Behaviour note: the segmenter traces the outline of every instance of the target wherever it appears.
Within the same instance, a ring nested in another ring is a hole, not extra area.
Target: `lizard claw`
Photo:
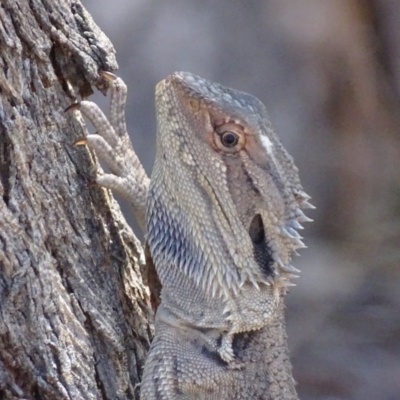
[[[85,137],[83,137],[78,139],[72,144],[75,146],[79,146],[86,145],[87,143],[87,138]]]
[[[242,362],[239,363],[238,361],[233,361],[229,363],[227,367],[230,370],[240,370],[244,368],[244,363]]]
[[[66,108],[65,108],[64,112],[70,112],[68,111],[78,110],[80,107],[80,102],[75,102],[71,104]]]
[[[114,81],[118,79],[118,77],[114,74],[110,72],[106,71],[101,71],[100,74],[102,77],[109,81]]]

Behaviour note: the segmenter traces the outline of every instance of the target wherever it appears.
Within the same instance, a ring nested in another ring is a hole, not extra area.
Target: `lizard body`
[[[287,348],[283,311],[283,298],[296,270],[290,263],[293,252],[305,246],[296,230],[302,228],[300,223],[309,220],[300,209],[311,207],[299,181],[297,168],[271,128],[264,105],[255,97],[205,80],[189,73],[180,72],[172,74],[156,86],[157,144],[156,159],[150,183],[126,138],[124,126],[116,112],[125,103],[126,89],[121,80],[105,74],[112,81],[111,121],[106,130],[97,128],[100,134],[87,136],[85,142],[107,160],[114,175],[100,176],[97,183],[120,191],[131,199],[138,221],[146,221],[146,236],[150,252],[162,285],[161,300],[155,319],[155,335],[144,370],[141,394],[142,400],[171,399],[297,399]],[[81,102],[80,108],[96,127],[106,120],[93,103]]]

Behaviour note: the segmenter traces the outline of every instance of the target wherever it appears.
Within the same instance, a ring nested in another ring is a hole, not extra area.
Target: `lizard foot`
[[[223,361],[227,362],[227,368],[231,370],[239,370],[243,368],[243,363],[235,359],[235,356],[232,345],[233,340],[233,336],[232,334],[228,334],[222,338],[221,345],[219,349],[218,348],[218,352]]]
[[[86,145],[93,150],[112,172],[96,176],[96,181],[100,186],[117,191],[131,203],[136,218],[143,231],[145,227],[145,211],[149,180],[144,169],[132,147],[130,139],[126,129],[125,114],[125,108],[127,93],[127,88],[122,79],[108,72],[101,72],[102,77],[110,82],[111,97],[110,102],[110,113],[109,120],[95,103],[85,100],[68,107],[66,111],[77,109],[81,111],[84,116],[90,120],[97,132],[75,142],[76,145]]]
[[[234,352],[232,346],[233,336],[229,334],[222,336],[222,339],[220,347],[219,346],[218,352],[223,361],[228,362],[226,363],[231,363],[233,362],[235,357]]]

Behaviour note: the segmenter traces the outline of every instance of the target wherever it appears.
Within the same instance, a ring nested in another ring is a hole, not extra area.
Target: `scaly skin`
[[[147,242],[162,286],[161,304],[156,313],[155,335],[145,367],[141,389],[141,400],[179,399],[297,399],[286,342],[283,299],[295,270],[290,264],[293,252],[305,246],[296,230],[302,228],[300,223],[309,220],[300,209],[312,207],[300,184],[296,167],[272,130],[263,104],[253,96],[212,83],[192,74],[180,72],[169,76],[156,87],[157,132],[157,154],[150,185],[132,148],[127,143],[123,114],[112,112],[122,108],[127,89],[120,79],[106,73],[105,77],[112,80],[111,122],[104,130],[105,117],[92,102],[82,102],[79,109],[92,120],[99,133],[94,141],[89,134],[85,142],[110,164],[113,173],[105,181],[100,175],[99,184],[121,191],[130,199],[140,222],[147,214]],[[147,210],[143,205],[143,198],[147,198]]]

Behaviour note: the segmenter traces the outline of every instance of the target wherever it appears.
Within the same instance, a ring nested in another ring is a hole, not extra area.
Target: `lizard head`
[[[161,224],[154,223],[154,216],[168,201],[169,215],[162,223],[170,230],[178,230],[175,241],[179,242],[179,235],[189,236],[192,248],[186,250],[178,245],[169,245],[174,250],[169,258],[165,256],[169,244],[164,244],[164,261],[173,262],[204,286],[210,285],[216,292],[220,286],[236,289],[246,282],[285,285],[295,270],[290,264],[292,255],[298,248],[305,247],[297,230],[302,228],[300,223],[309,220],[300,209],[313,207],[308,203],[309,196],[304,193],[292,158],[285,150],[271,127],[265,107],[260,100],[248,94],[222,86],[186,72],[176,72],[161,82],[156,86],[156,106],[158,127],[156,164],[151,181],[150,197],[149,212],[153,217],[149,231],[158,229]],[[154,245],[154,253],[161,253],[161,248]]]

